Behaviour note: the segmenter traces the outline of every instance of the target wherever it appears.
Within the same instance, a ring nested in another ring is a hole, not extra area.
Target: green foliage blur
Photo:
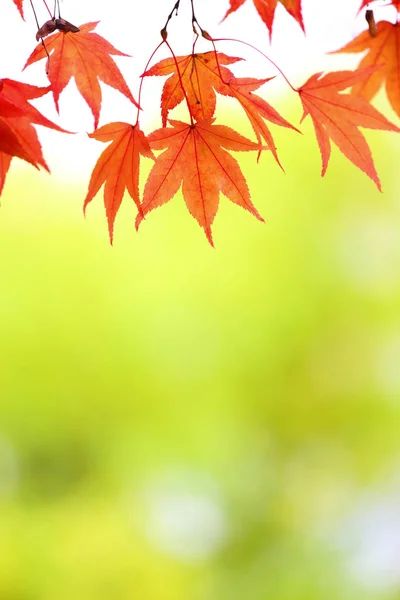
[[[0,204],[1,283],[0,322],[0,600],[341,600],[400,598],[400,422],[400,210],[394,149],[399,147],[394,135],[368,133],[385,194],[335,150],[325,178],[320,178],[320,157],[310,124],[305,123],[303,137],[287,130],[275,133],[285,174],[266,152],[257,166],[255,155],[238,155],[256,206],[266,220],[265,226],[223,197],[213,230],[216,249],[211,248],[180,197],[149,215],[137,235],[134,230],[135,208],[127,197],[117,218],[114,247],[109,247],[102,198],[95,198],[84,221],[81,210],[87,181],[61,181],[15,161]],[[296,123],[299,114],[282,111]]]

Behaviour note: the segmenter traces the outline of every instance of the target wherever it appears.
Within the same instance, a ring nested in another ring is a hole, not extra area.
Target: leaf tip
[[[114,232],[114,224],[115,216],[109,215],[107,215],[108,227],[109,238],[110,246],[113,246]]]
[[[215,247],[212,236],[211,231],[210,229],[209,231],[205,230],[205,233],[208,241],[210,245],[214,250],[215,248]]]
[[[208,224],[206,223],[201,225],[203,229],[207,239],[212,248],[215,248],[213,239],[212,235],[211,226]]]
[[[135,229],[137,232],[142,221],[143,221],[145,217],[143,211],[141,213],[140,211],[136,217],[135,222]]]
[[[265,224],[265,220],[258,212],[254,207],[254,210],[252,212],[253,215],[261,222]]]
[[[89,197],[89,193],[88,193],[84,201],[84,203],[82,209],[84,218],[86,219],[86,210],[89,203],[91,199]]]

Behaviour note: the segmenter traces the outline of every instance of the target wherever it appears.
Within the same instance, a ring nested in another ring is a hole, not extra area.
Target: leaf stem
[[[195,27],[195,24],[197,24],[201,31],[202,29],[197,20],[195,15],[194,4],[194,0],[190,0],[191,4],[192,14],[192,28],[194,33],[198,36],[198,33]]]
[[[167,18],[166,22],[162,30],[166,32],[167,31],[167,27],[174,14],[174,11],[176,16],[178,15],[178,11],[180,3],[180,0],[177,0],[173,8],[169,14]]]
[[[141,101],[141,97],[143,82],[143,76],[142,74],[139,86],[138,98],[137,117],[135,126],[137,126],[139,122],[140,109]],[[164,38],[155,49],[152,53],[146,64],[143,74],[147,71],[149,65],[155,55],[160,48],[165,42]]]
[[[54,0],[54,13],[53,18],[57,17],[56,16],[56,12],[58,8],[58,18],[60,18],[61,17],[60,12],[60,7],[59,0]]]
[[[53,16],[47,4],[46,0],[43,0],[43,2],[51,18],[53,18]],[[31,4],[32,6],[32,2],[31,0]]]
[[[47,74],[49,73],[50,63],[50,56],[43,38],[41,38],[41,42],[47,56],[46,73]],[[33,0],[30,0],[30,2],[38,30],[40,29],[40,27],[37,16],[35,8],[33,2]],[[50,11],[49,10],[45,0],[43,0],[50,15],[52,19],[53,18]]]
[[[287,77],[277,64],[269,57],[255,46],[247,42],[240,40],[232,38],[210,38],[212,37],[207,35],[203,36],[214,44],[214,42],[228,41],[240,43],[247,46],[251,48],[260,54],[270,62],[276,69],[281,75],[291,89],[296,92],[299,91],[291,83]]]
[[[172,48],[167,40],[164,40],[170,51],[173,57],[177,71],[177,72],[179,79],[180,86],[182,90],[188,109],[190,117],[191,125],[192,126],[194,126],[194,121],[192,111],[190,105],[184,85],[182,79],[178,63],[175,55]]]

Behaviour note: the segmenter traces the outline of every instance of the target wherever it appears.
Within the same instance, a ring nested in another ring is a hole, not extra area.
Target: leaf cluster
[[[137,209],[136,229],[151,210],[169,202],[181,188],[187,209],[204,231],[209,242],[213,245],[212,224],[217,213],[221,194],[263,221],[253,204],[246,179],[233,152],[254,152],[258,161],[264,150],[282,167],[271,128],[277,126],[292,129],[294,136],[300,130],[285,119],[267,100],[261,90],[273,77],[269,74],[265,78],[235,77],[234,65],[244,59],[239,56],[229,56],[219,49],[224,40],[213,37],[201,27],[196,17],[194,0],[191,0],[193,43],[187,55],[176,56],[168,36],[169,21],[177,16],[181,0],[177,0],[161,31],[161,40],[148,61],[140,80],[136,99],[112,56],[128,57],[95,32],[97,21],[77,26],[61,17],[59,1],[55,0],[52,13],[44,0],[50,18],[43,24],[37,23],[37,43],[23,68],[42,60],[50,84],[45,88],[6,79],[0,80],[0,194],[13,158],[21,159],[38,168],[48,169],[34,125],[40,125],[67,133],[32,106],[30,101],[51,92],[58,112],[60,97],[70,80],[74,79],[79,92],[92,111],[95,129],[88,137],[108,144],[93,169],[84,203],[84,210],[102,189],[111,244],[114,236],[114,222],[125,193],[131,197]],[[372,3],[362,0],[359,10],[366,13],[366,30],[338,51],[350,53],[366,52],[356,70],[312,74],[301,87],[295,88],[276,64],[265,54],[257,49],[296,95],[303,109],[303,119],[310,116],[321,156],[323,176],[329,165],[332,141],[343,155],[381,187],[369,146],[360,128],[377,129],[396,132],[400,130],[370,103],[383,84],[395,113],[400,117],[400,96],[399,29],[397,22],[400,11],[400,1],[389,2],[393,20],[375,21]],[[148,77],[164,78],[161,94],[161,127],[146,135],[140,125],[142,88]],[[131,101],[135,115],[130,123],[116,122],[99,126],[102,98],[101,81]],[[252,0],[270,36],[275,32],[274,20],[278,4],[306,31],[301,0]],[[236,101],[247,117],[254,135],[252,139],[215,120],[219,95]],[[141,160],[150,160],[153,164],[141,195],[140,168]],[[181,102],[187,106],[187,121],[178,121],[169,115]],[[247,0],[231,0],[225,18],[240,8]],[[207,52],[197,52],[198,41],[202,38],[211,45]],[[168,56],[155,63],[155,55],[164,49]],[[13,0],[23,19],[23,0]],[[250,43],[238,39],[238,43],[253,47]]]

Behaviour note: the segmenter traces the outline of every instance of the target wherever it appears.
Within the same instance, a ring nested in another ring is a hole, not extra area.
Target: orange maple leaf
[[[96,33],[91,33],[99,22],[91,22],[80,26],[77,33],[60,31],[46,38],[46,47],[50,56],[48,68],[48,76],[51,86],[56,107],[59,112],[59,97],[72,77],[74,77],[78,89],[92,111],[94,118],[94,127],[97,128],[99,119],[102,95],[99,80],[109,85],[123,94],[136,106],[139,106],[129,89],[123,76],[111,55],[128,56],[115,48],[106,40]],[[24,69],[28,66],[47,57],[46,50],[41,42],[36,47],[25,64]]]
[[[211,226],[218,209],[219,197],[221,192],[229,199],[249,211],[259,220],[264,221],[251,202],[249,190],[245,179],[236,160],[225,150],[242,151],[259,150],[260,146],[226,126],[212,124],[214,119],[205,119],[193,125],[173,120],[169,121],[172,126],[156,130],[147,137],[153,150],[166,150],[158,156],[145,185],[141,214],[136,217],[136,229],[150,211],[168,202],[178,191],[182,185],[183,198],[190,213],[204,230],[209,242],[213,246]]]
[[[359,69],[373,66],[378,67],[370,72],[369,76],[358,82],[352,88],[351,93],[371,100],[379,90],[382,84],[386,83],[386,90],[389,101],[396,113],[400,117],[400,56],[399,52],[400,42],[400,25],[381,20],[377,25],[375,38],[371,36],[366,30],[351,42],[336,52],[345,53],[355,53],[369,51],[359,64]]]
[[[255,7],[261,18],[267,27],[270,35],[272,34],[273,24],[276,8],[279,1],[282,4],[290,15],[298,22],[303,30],[304,32],[304,27],[302,13],[301,0],[253,0]],[[226,13],[224,19],[230,14],[236,11],[239,7],[243,5],[246,0],[230,0],[230,7]]]
[[[246,114],[252,126],[259,143],[264,139],[277,162],[282,167],[278,157],[276,147],[271,133],[264,121],[264,118],[277,125],[300,131],[287,121],[270,105],[261,97],[252,92],[272,78],[262,80],[251,78],[232,78],[221,91],[223,94],[234,97],[238,100]]]
[[[213,117],[216,105],[216,91],[221,93],[224,86],[221,76],[226,81],[233,77],[232,71],[223,66],[237,62],[244,59],[225,55],[217,52],[218,64],[215,51],[210,52],[179,56],[162,60],[145,72],[142,76],[166,76],[171,75],[164,84],[161,97],[161,105],[162,125],[166,126],[169,111],[173,109],[185,99],[183,90],[184,88],[193,118],[199,120]],[[179,73],[176,71],[179,66]]]
[[[325,174],[330,156],[330,138],[334,142],[341,152],[356,166],[368,175],[376,184],[380,191],[381,187],[369,147],[364,137],[358,129],[359,127],[400,132],[399,128],[391,123],[365,99],[347,94],[340,94],[340,90],[345,90],[370,73],[371,69],[365,69],[364,72],[341,71],[329,73],[322,77],[322,73],[315,74],[298,90],[304,109],[302,120],[309,114],[312,119],[322,159],[322,176]]]
[[[37,124],[63,132],[66,131],[42,115],[28,100],[38,98],[48,93],[49,87],[38,87],[8,79],[2,79],[0,89],[0,122],[3,135],[1,136],[0,151],[10,155],[19,157],[23,159],[37,167],[41,165],[48,171],[48,167],[43,157],[40,143],[35,129],[32,124]]]
[[[110,242],[113,243],[113,231],[115,218],[120,207],[125,189],[126,189],[134,201],[140,213],[141,211],[139,192],[139,177],[140,155],[150,158],[155,159],[147,139],[137,125],[133,126],[127,123],[116,122],[105,125],[88,135],[92,138],[104,142],[112,142],[101,154],[93,170],[89,184],[88,192],[84,202],[84,212],[88,204],[94,198],[104,183],[104,202],[108,224]]]

